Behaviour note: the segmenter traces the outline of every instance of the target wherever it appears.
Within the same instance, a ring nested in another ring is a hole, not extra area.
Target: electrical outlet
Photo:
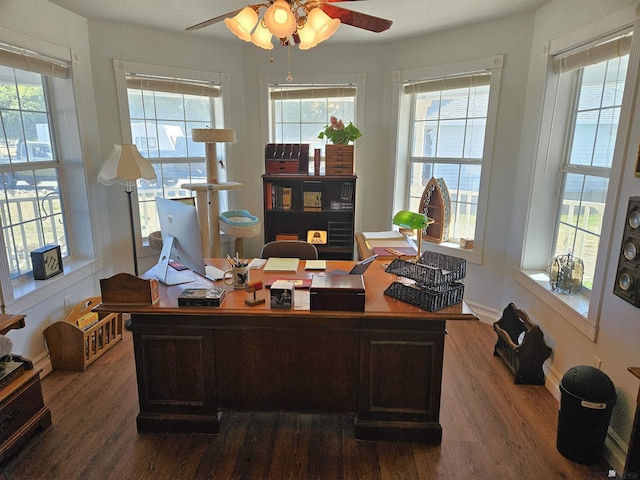
[[[72,308],[70,295],[68,295],[63,298],[65,313],[69,312]]]
[[[602,363],[601,359],[596,356],[594,356],[593,359],[593,366],[598,369],[601,369],[601,363]]]

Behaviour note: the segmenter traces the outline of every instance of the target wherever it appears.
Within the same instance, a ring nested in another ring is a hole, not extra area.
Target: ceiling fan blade
[[[190,31],[197,30],[214,24],[222,21],[227,18],[231,18],[238,14],[242,9],[238,9],[238,10],[230,12],[226,14],[215,17],[197,24],[190,26],[184,30]]]
[[[333,18],[338,18],[342,23],[374,32],[378,33],[389,29],[393,22],[389,20],[350,10],[326,3],[322,6],[322,10],[329,16]]]

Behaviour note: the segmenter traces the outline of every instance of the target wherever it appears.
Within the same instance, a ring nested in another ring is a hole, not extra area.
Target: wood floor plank
[[[361,441],[354,439],[353,415],[319,415],[303,413],[222,412],[219,435],[173,434],[138,434],[136,428],[138,401],[131,333],[126,332],[122,341],[107,352],[84,372],[51,372],[42,382],[45,401],[52,413],[53,424],[43,432],[35,435],[19,453],[0,466],[0,480],[54,480],[133,479],[164,480],[185,479],[310,480],[314,479],[383,480],[555,479],[578,480],[607,478],[608,466],[603,463],[593,466],[578,465],[564,457],[555,449],[558,403],[544,386],[515,385],[510,372],[493,353],[495,335],[490,325],[474,322],[449,322],[445,346],[441,416],[443,439],[441,445],[428,445]]]

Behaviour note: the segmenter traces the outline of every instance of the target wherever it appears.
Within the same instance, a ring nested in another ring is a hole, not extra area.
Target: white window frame
[[[91,208],[80,139],[78,94],[76,85],[80,83],[74,66],[80,60],[76,51],[22,34],[18,32],[0,27],[0,43],[11,46],[64,62],[70,67],[68,79],[59,79],[49,82],[49,92],[52,105],[52,120],[59,161],[64,166],[60,170],[60,183],[75,187],[64,190],[62,200],[65,212],[69,255],[63,260],[64,272],[45,281],[35,281],[31,275],[24,275],[12,280],[7,261],[3,253],[0,257],[0,308],[12,311],[27,311],[53,295],[91,276],[100,266],[95,254],[96,248],[93,232],[94,215],[91,214]],[[4,239],[0,237],[0,251],[5,252]]]
[[[423,80],[434,79],[474,72],[491,71],[490,89],[482,161],[482,169],[479,190],[475,232],[473,249],[462,249],[458,243],[452,242],[434,243],[429,245],[429,249],[441,253],[457,256],[473,263],[482,264],[483,244],[486,216],[490,175],[493,156],[499,94],[503,61],[503,55],[497,55],[492,57],[403,71],[393,72],[394,92],[394,112],[398,121],[398,127],[395,133],[396,157],[394,191],[393,201],[394,211],[408,209],[410,180],[412,124],[411,118],[413,101],[412,94],[404,94],[403,85]]]
[[[230,78],[228,74],[217,72],[208,72],[141,63],[116,59],[113,61],[120,119],[122,143],[133,143],[132,138],[127,87],[127,74],[133,73],[150,76],[192,80],[212,83],[220,86],[220,96],[222,100],[222,112],[215,112],[216,118],[212,118],[214,128],[222,128],[229,123],[229,115],[224,107],[224,98],[230,98]],[[133,191],[133,204],[134,228],[137,248],[143,252],[148,246],[148,239],[142,237],[141,229],[137,187]],[[219,144],[216,152],[221,158],[226,158],[226,149],[225,144]],[[226,180],[226,170],[218,169],[218,177],[221,182]],[[226,194],[221,203],[221,210],[226,209]],[[168,158],[151,158],[150,161],[165,160],[172,160]]]
[[[553,72],[553,56],[581,47],[592,45],[626,29],[632,29],[633,36],[616,142],[609,180],[608,192],[606,198],[606,210],[614,208],[619,194],[625,154],[629,139],[633,102],[631,101],[638,76],[638,64],[640,60],[640,24],[635,6],[615,13],[558,39],[548,42],[544,47],[544,53],[547,57],[547,65],[535,163],[529,203],[529,210],[520,265],[516,275],[517,281],[558,313],[558,318],[566,320],[592,341],[597,341],[600,307],[604,293],[605,273],[607,269],[609,248],[612,239],[614,215],[604,215],[591,293],[583,291],[575,295],[554,294],[550,289],[548,271],[559,199],[558,192],[562,174],[560,166],[565,157],[554,160],[548,153],[564,147],[558,143],[564,141],[564,136],[551,135],[561,121],[563,128],[571,118],[554,116],[554,105],[558,96],[556,92],[560,74]]]

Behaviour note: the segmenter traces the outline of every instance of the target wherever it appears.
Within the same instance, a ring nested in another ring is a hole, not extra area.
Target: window
[[[60,245],[63,257],[70,255],[67,234],[67,224],[64,208],[59,158],[56,148],[56,141],[49,86],[53,81],[52,74],[66,80],[68,69],[66,62],[40,57],[30,57],[18,50],[0,50],[0,173],[2,177],[2,187],[0,191],[2,230],[10,278],[15,279],[32,271],[30,251],[48,244]]]
[[[613,216],[605,212],[616,202],[631,118],[633,90],[638,72],[638,49],[631,46],[638,40],[631,27],[636,15],[632,9],[626,9],[548,43],[545,47],[547,66],[529,207],[529,211],[518,281],[556,311],[559,319],[566,320],[591,340],[596,339],[600,306],[613,226]],[[582,290],[576,295],[554,294],[550,289],[549,274],[552,257],[569,253],[582,259],[585,267]]]
[[[155,205],[155,197],[176,198],[194,196],[195,192],[181,188],[182,183],[206,183],[205,144],[192,141],[191,134],[192,128],[222,128],[223,113],[221,75],[198,72],[115,61],[118,89],[126,93],[118,97],[122,100],[126,95],[126,104],[120,105],[123,118],[123,142],[130,138],[144,157],[148,158],[157,173],[157,181],[139,180],[137,189],[140,231],[142,239],[159,229]],[[224,181],[225,171],[216,163],[219,180]],[[226,204],[226,192],[222,192],[221,204]],[[224,149],[218,148],[218,154]]]
[[[559,83],[566,83],[574,101],[569,104],[568,123],[565,142],[564,160],[560,168],[561,184],[559,204],[554,237],[553,256],[570,253],[584,261],[583,289],[591,290],[593,281],[611,170],[615,149],[628,64],[631,36],[627,35],[592,47],[586,65],[579,59],[584,57],[585,50],[572,55],[560,56],[554,60],[554,67],[560,76]]]
[[[397,168],[396,189],[402,194],[396,209],[419,210],[419,203],[426,185],[432,177],[444,179],[451,199],[449,235],[451,242],[462,238],[481,239],[484,226],[484,213],[487,193],[483,187],[491,162],[496,107],[502,57],[496,57],[462,64],[435,67],[417,71],[400,72],[395,75],[401,80],[399,120],[400,124],[400,138],[406,138],[407,147],[399,147]],[[481,241],[474,241],[474,250],[481,251]]]
[[[342,119],[344,123],[355,122],[355,107],[356,85],[270,85],[269,89],[270,107],[270,142],[275,143],[308,143],[312,152],[316,147],[324,151],[325,140],[318,139],[319,132],[323,130],[328,123],[331,116]]]

